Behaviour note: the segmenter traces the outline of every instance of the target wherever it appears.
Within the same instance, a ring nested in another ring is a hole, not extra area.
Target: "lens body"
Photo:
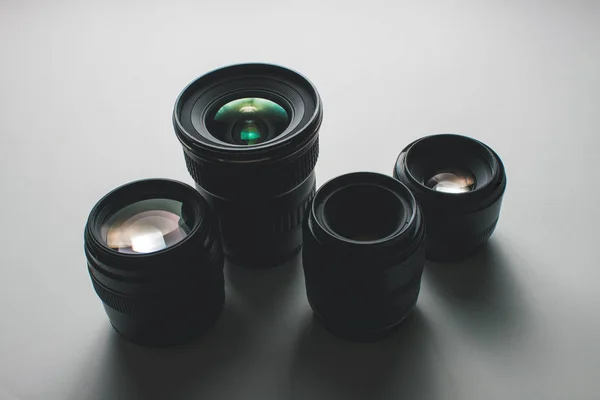
[[[197,335],[212,325],[220,315],[224,302],[223,254],[218,232],[217,219],[208,204],[196,190],[180,182],[158,179],[131,182],[114,190],[101,199],[91,211],[85,230],[85,251],[92,283],[103,304],[112,325],[126,339],[143,345],[164,346],[185,341]]]
[[[301,75],[281,67],[263,64],[245,64],[227,67],[208,73],[190,84],[180,95],[175,105],[173,119],[176,134],[182,144],[188,170],[195,181],[197,188],[218,214],[225,253],[235,264],[254,268],[271,267],[292,258],[302,246],[301,222],[315,191],[314,169],[318,156],[318,132],[322,118],[322,104],[315,87]]]
[[[450,134],[440,134],[422,138],[410,144],[402,151],[397,160],[394,171],[394,177],[406,185],[413,193],[423,210],[428,231],[427,258],[433,261],[454,261],[459,260],[471,254],[489,238],[495,229],[499,216],[503,196],[506,186],[506,174],[501,160],[495,152],[483,143],[468,137]]]
[[[360,341],[377,339],[387,335],[405,319],[415,306],[419,292],[425,257],[425,226],[420,209],[412,194],[404,185],[390,177],[374,173],[353,173],[338,177],[328,182],[317,192],[304,225],[303,262],[308,300],[315,314],[327,329],[343,338]]]

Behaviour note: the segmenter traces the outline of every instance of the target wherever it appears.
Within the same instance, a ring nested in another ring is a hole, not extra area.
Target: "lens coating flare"
[[[289,116],[285,109],[278,104],[270,100],[262,98],[243,98],[231,101],[221,107],[216,113],[211,124],[209,125],[209,129],[214,136],[229,143],[244,145],[253,145],[265,142],[275,137],[283,132],[289,124]]]
[[[248,120],[244,122],[244,125],[240,133],[240,140],[249,145],[256,144],[260,140],[261,136],[260,130],[257,124],[252,120]]]
[[[458,169],[447,169],[438,172],[427,181],[426,186],[434,190],[440,192],[457,194],[469,192],[475,189],[475,177],[469,172]]]
[[[136,202],[121,209],[108,218],[101,228],[103,237],[108,247],[122,253],[137,254],[155,252],[172,246],[185,238],[191,230],[191,226],[182,213],[182,203],[171,199],[149,199]]]

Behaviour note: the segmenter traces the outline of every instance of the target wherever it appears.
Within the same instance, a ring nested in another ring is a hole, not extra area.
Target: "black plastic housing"
[[[408,189],[395,179],[381,174],[360,172],[340,176],[328,182],[317,192],[304,225],[303,263],[308,301],[317,317],[327,329],[337,336],[354,341],[364,341],[375,340],[386,336],[399,326],[414,308],[418,297],[425,258],[425,224],[418,204]],[[381,230],[383,234],[370,240],[351,239],[347,232],[354,232],[360,236],[367,225],[372,229]]]
[[[236,264],[251,268],[263,268],[275,266],[293,257],[302,247],[301,222],[316,189],[314,169],[319,154],[318,133],[322,119],[322,104],[317,90],[307,79],[295,72],[282,67],[264,64],[242,64],[215,70],[195,80],[181,93],[174,106],[173,121],[176,134],[182,145],[188,170],[201,194],[207,199],[219,217],[225,255]],[[284,107],[290,116],[290,123],[287,129],[272,140],[251,146],[226,143],[215,138],[207,127],[207,119],[222,105],[234,99],[244,97],[262,97],[276,102]]]
[[[427,259],[438,262],[455,261],[465,258],[486,242],[495,230],[499,217],[503,197],[506,187],[506,175],[502,161],[492,149],[475,139],[455,134],[440,134],[425,137],[412,142],[399,155],[394,170],[394,177],[406,185],[412,192],[423,210],[428,231]],[[426,180],[436,170],[445,167],[459,167],[472,173],[478,179],[474,190],[466,193],[446,193],[433,190],[425,185]]]
[[[160,179],[149,179],[129,183],[114,190],[101,199],[91,211],[84,233],[85,249],[90,276],[95,290],[102,301],[107,314],[115,330],[128,340],[145,346],[165,346],[187,341],[212,326],[221,314],[225,300],[222,247],[218,233],[216,217],[208,204],[196,190],[182,182]],[[194,216],[195,223],[188,236],[175,245],[156,252],[144,254],[123,254],[107,247],[100,234],[101,224],[111,212],[137,201],[154,198],[167,198],[177,200],[188,205]]]

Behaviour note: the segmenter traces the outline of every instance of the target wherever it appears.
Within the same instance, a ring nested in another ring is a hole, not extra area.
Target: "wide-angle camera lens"
[[[433,261],[450,261],[462,259],[470,254],[487,241],[495,229],[499,216],[503,196],[506,186],[506,176],[502,161],[494,151],[484,144],[474,139],[458,135],[448,134],[439,134],[425,137],[415,141],[406,147],[399,156],[395,165],[394,176],[407,186],[413,193],[423,210],[428,231],[427,258]]]
[[[264,64],[244,64],[226,67],[209,73],[192,82],[180,95],[175,104],[173,119],[176,134],[182,144],[187,167],[200,192],[209,202],[219,216],[224,252],[236,264],[257,268],[274,266],[292,258],[300,249],[302,244],[301,225],[306,209],[315,192],[315,178],[314,169],[318,155],[318,133],[322,118],[322,104],[316,88],[305,78],[295,72],[282,67]]]
[[[352,340],[372,340],[385,336],[400,324],[413,309],[418,297],[425,258],[425,225],[421,211],[414,197],[406,187],[397,180],[381,174],[361,172],[344,175],[327,182],[316,194],[304,225],[304,237],[303,262],[308,300],[317,318],[334,334]]]
[[[115,189],[100,200],[91,211],[85,230],[85,252],[93,285],[115,330],[127,339],[143,345],[160,346],[178,343],[191,338],[211,326],[220,315],[224,302],[223,256],[216,217],[208,204],[196,190],[180,182],[160,179],[151,179],[133,182]]]

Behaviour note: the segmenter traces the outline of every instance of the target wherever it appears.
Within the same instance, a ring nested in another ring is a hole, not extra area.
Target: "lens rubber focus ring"
[[[232,194],[248,192],[253,193],[263,192],[276,193],[283,193],[298,186],[310,175],[317,163],[319,152],[319,144],[318,137],[305,153],[287,165],[274,168],[276,172],[272,172],[263,166],[259,168],[258,172],[252,171],[240,174],[239,168],[233,168],[229,171],[224,167],[198,161],[184,150],[184,155],[187,168],[195,182],[209,192],[222,196],[228,196]]]
[[[105,305],[121,313],[132,316],[141,317],[152,316],[162,312],[167,312],[174,308],[185,308],[192,304],[198,304],[207,303],[203,300],[211,296],[207,292],[195,291],[197,292],[186,291],[182,293],[176,292],[165,293],[158,297],[134,297],[116,293],[109,290],[101,285],[90,272],[94,289],[99,297]]]
[[[303,202],[294,209],[288,210],[285,212],[275,216],[272,222],[272,227],[271,231],[274,233],[283,233],[291,231],[301,225],[310,206],[310,204],[314,197],[316,192],[316,185],[312,187],[310,192]]]
[[[213,240],[208,240],[204,243],[210,243],[206,249],[196,256],[199,265],[207,265],[215,271],[213,275],[215,282],[207,282],[206,289],[202,290],[191,290],[165,291],[159,295],[147,296],[133,296],[113,291],[105,287],[94,275],[94,269],[88,265],[88,270],[96,293],[106,306],[125,314],[141,317],[154,314],[159,310],[165,310],[175,307],[186,307],[187,304],[191,304],[194,298],[201,300],[207,296],[211,296],[211,288],[218,288],[217,293],[223,285],[222,278],[222,273],[217,272],[218,269],[222,269],[224,256],[220,240],[215,232],[210,234]],[[194,275],[190,274],[190,279],[194,279]],[[200,294],[204,292],[204,296]]]
[[[226,256],[235,262],[241,264],[260,264],[262,259],[269,258],[266,267],[276,265],[288,259],[300,251],[302,247],[301,243],[281,253],[279,257],[273,256],[265,257],[265,254],[275,254],[271,248],[264,246],[276,242],[281,238],[287,238],[287,234],[301,234],[302,224],[309,209],[316,192],[316,183],[313,182],[309,192],[298,206],[284,210],[272,216],[269,220],[262,223],[258,221],[249,222],[237,216],[224,221],[223,231],[229,234],[224,234],[224,244]],[[234,228],[245,225],[251,226],[254,232],[260,232],[254,235]],[[284,240],[279,249],[288,248],[288,240]],[[261,236],[261,232],[266,236]]]

